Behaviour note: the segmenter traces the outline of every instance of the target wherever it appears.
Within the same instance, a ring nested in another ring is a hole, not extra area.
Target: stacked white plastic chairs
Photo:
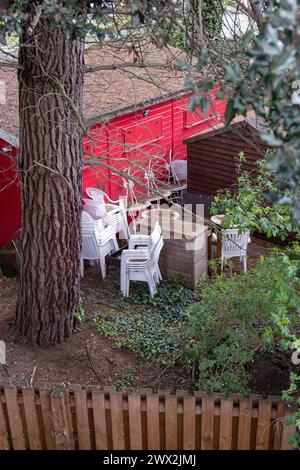
[[[83,210],[87,212],[94,218],[101,218],[105,225],[111,225],[113,228],[115,234],[122,232],[125,238],[128,239],[128,228],[126,215],[124,206],[121,200],[113,200],[103,191],[97,188],[86,188],[86,192],[90,199],[84,199],[85,205]],[[110,201],[106,204],[105,200]]]
[[[128,250],[123,250],[121,260],[121,291],[125,297],[129,297],[129,289],[130,281],[143,281],[148,283],[150,294],[153,297],[157,291],[157,285],[162,278],[158,263],[161,250],[163,246],[163,241],[160,224],[156,223],[153,232],[149,235],[133,235],[130,237]]]
[[[106,261],[105,259],[107,255],[111,254],[119,249],[115,234],[113,228],[110,226],[104,227],[103,221],[101,219],[95,220],[86,212],[83,211],[81,218],[82,242],[81,259],[81,276],[84,276],[84,260],[89,260],[90,262],[99,261],[100,263],[100,269],[104,279],[106,276]]]

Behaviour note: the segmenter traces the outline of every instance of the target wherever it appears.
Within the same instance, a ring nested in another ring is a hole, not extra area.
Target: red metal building
[[[212,92],[213,105],[207,117],[200,112],[192,113],[188,111],[188,102],[190,94],[183,91],[184,85],[184,76],[178,72],[170,72],[162,68],[152,68],[134,67],[134,76],[130,68],[126,71],[123,66],[124,62],[136,62],[136,55],[128,48],[106,45],[99,49],[92,49],[86,53],[86,66],[92,68],[95,64],[101,67],[105,66],[106,70],[86,75],[84,93],[84,115],[88,122],[92,140],[84,138],[85,163],[83,173],[83,196],[85,187],[91,186],[102,187],[112,198],[116,198],[122,191],[120,177],[113,175],[112,168],[122,169],[130,162],[149,156],[164,155],[168,158],[170,150],[175,157],[186,158],[186,145],[182,142],[189,137],[211,127],[224,118],[225,102],[216,99],[216,90]],[[17,233],[21,226],[21,204],[19,183],[15,161],[8,157],[16,157],[19,140],[13,136],[18,136],[18,90],[16,73],[13,69],[0,70],[0,79],[6,82],[7,95],[5,104],[1,105],[0,126],[0,247],[10,241]],[[163,63],[178,60],[183,54],[179,51],[171,47],[166,53],[165,49],[145,46],[147,60],[154,63]],[[118,71],[118,62],[123,67]]]
[[[114,118],[114,113],[105,116],[109,120],[104,124],[95,124],[91,129],[91,135],[95,138],[95,142],[84,138],[85,160],[85,166],[83,176],[83,187],[97,185],[102,187],[113,198],[120,196],[120,178],[113,175],[113,171],[103,167],[93,168],[90,164],[91,159],[98,157],[109,166],[115,168],[123,168],[128,166],[128,161],[144,162],[149,156],[163,156],[168,160],[170,151],[175,158],[186,159],[187,149],[184,140],[194,134],[210,128],[219,122],[223,120],[226,104],[216,98],[216,90],[212,91],[213,105],[208,115],[204,115],[198,110],[192,113],[188,109],[188,102],[191,94],[182,92],[147,101],[134,106],[134,110],[127,108],[118,112],[118,116]]]
[[[140,104],[138,110],[136,104],[134,110],[126,109],[118,111],[118,116],[106,115],[106,123],[94,124],[91,128],[91,134],[95,140],[84,138],[85,164],[83,172],[83,190],[89,186],[101,187],[113,198],[117,198],[121,192],[120,179],[112,174],[112,170],[101,166],[90,165],[91,159],[99,158],[101,162],[115,168],[122,167],[122,160],[127,162],[139,159],[146,155],[165,155],[167,159],[170,151],[177,158],[186,158],[186,145],[182,142],[190,136],[214,125],[224,117],[225,103],[214,98],[214,108],[207,117],[198,111],[191,114],[187,107],[190,94],[180,93],[175,95],[150,100]],[[21,213],[20,190],[15,163],[8,155],[15,157],[17,153],[18,140],[5,132],[0,132],[0,246],[4,245],[14,237],[21,225]]]
[[[216,99],[214,91],[213,96],[214,105],[209,115],[205,116],[199,111],[191,113],[187,107],[190,94],[184,93],[174,94],[150,100],[134,106],[134,110],[127,108],[111,114],[105,116],[106,123],[96,123],[90,128],[94,141],[84,138],[85,164],[83,172],[83,196],[85,187],[92,186],[103,188],[113,198],[117,198],[122,192],[120,178],[112,174],[112,170],[101,166],[90,165],[92,157],[94,162],[98,157],[100,162],[115,168],[124,167],[125,162],[141,159],[146,156],[165,155],[167,159],[170,151],[175,157],[186,158],[186,145],[182,142],[190,136],[214,125],[224,117],[225,103]],[[13,238],[21,227],[21,203],[19,182],[15,162],[10,157],[15,157],[17,153],[18,140],[5,132],[0,132],[0,246],[4,245]]]

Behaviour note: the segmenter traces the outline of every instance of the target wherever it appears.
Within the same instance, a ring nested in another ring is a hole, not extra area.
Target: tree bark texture
[[[76,117],[76,111],[80,114],[82,107],[83,77],[84,69],[84,47],[82,41],[68,39],[63,31],[52,27],[49,19],[41,17],[34,29],[24,27],[19,54],[19,65],[23,68],[19,72],[20,136],[20,157],[19,166],[22,196],[22,207],[23,211],[21,279],[15,320],[16,340],[32,344],[45,345],[62,342],[72,334],[74,314],[78,304],[80,292],[80,219],[82,199],[81,184],[83,155],[82,132]]]

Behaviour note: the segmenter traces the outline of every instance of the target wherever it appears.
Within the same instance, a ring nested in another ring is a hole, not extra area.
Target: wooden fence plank
[[[95,440],[96,450],[108,450],[107,437],[106,417],[105,412],[105,397],[103,392],[97,391],[93,391],[92,394],[93,413],[95,433]]]
[[[219,444],[219,450],[231,450],[232,444],[232,430],[233,408],[233,401],[231,400],[222,399],[220,409],[220,421]]]
[[[49,389],[45,389],[41,388],[39,392],[40,397],[41,411],[44,430],[45,441],[47,450],[55,450],[55,441],[53,433],[53,420],[52,413],[50,396],[51,392]]]
[[[22,389],[22,394],[23,398],[24,408],[26,423],[27,432],[30,450],[42,450],[42,444],[38,419],[37,414],[35,399],[35,393],[33,388],[29,388],[27,389]]]
[[[87,401],[86,390],[80,389],[82,390],[74,390],[75,405],[76,415],[77,431],[78,439],[78,446],[79,450],[91,450],[91,442],[88,415]]]
[[[252,400],[244,400],[240,402],[239,407],[238,431],[238,438],[237,449],[242,450],[250,450],[251,425],[252,405]]]
[[[51,407],[53,423],[53,429],[52,433],[54,437],[56,450],[71,450],[71,447],[69,433],[69,425],[67,411],[65,394],[63,390],[53,390],[50,395]]]
[[[113,446],[113,450],[124,450],[125,448],[124,420],[123,413],[123,404],[122,393],[115,392],[110,394],[111,406],[111,412],[112,432]]]
[[[201,450],[213,450],[213,445],[214,423],[214,398],[202,398],[202,406],[201,429]]]
[[[185,396],[183,403],[183,450],[195,450],[195,410],[196,406],[195,401],[195,397]]]
[[[26,448],[24,434],[23,425],[20,413],[20,410],[17,398],[17,388],[9,386],[4,387],[5,400],[7,408],[8,417],[13,448],[15,450],[25,450]]]
[[[72,416],[71,403],[71,399],[69,390],[67,389],[66,388],[65,392],[66,412],[67,410],[68,423],[69,437],[71,450],[75,450],[75,445],[74,434]]]
[[[177,397],[171,396],[165,396],[165,424],[166,446],[166,450],[174,450],[178,449],[177,430]]]
[[[283,429],[284,406],[284,404],[283,403],[279,402],[277,406],[277,412],[275,421],[273,422],[274,428],[274,439],[273,450],[280,450],[281,446],[282,433]]]
[[[142,433],[141,410],[141,399],[140,395],[136,395],[130,394],[128,397],[129,422],[130,436],[130,450],[142,450]]]
[[[0,450],[8,450],[10,449],[8,437],[8,432],[5,419],[2,403],[1,398],[1,391],[0,393]]]
[[[281,450],[290,450],[294,449],[290,442],[290,439],[295,432],[295,428],[294,425],[289,425],[288,422],[289,417],[293,414],[293,411],[286,406],[285,405],[285,410],[284,414],[285,418],[283,422],[282,436],[281,443]]]
[[[159,396],[150,394],[152,395],[147,395],[146,401],[147,411],[147,430],[148,446],[148,450],[160,450],[159,414]]]
[[[270,433],[271,411],[271,405],[272,407],[271,401],[259,400],[258,418],[257,423],[256,447],[256,450],[268,450],[269,438]]]

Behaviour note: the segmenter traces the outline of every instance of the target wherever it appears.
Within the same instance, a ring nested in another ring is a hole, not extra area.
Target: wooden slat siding
[[[124,422],[123,413],[123,402],[122,393],[116,392],[110,394],[111,406],[111,416],[112,432],[113,446],[113,450],[125,450]]]
[[[259,400],[258,418],[257,423],[256,447],[256,450],[268,450],[269,438],[270,431],[271,415],[271,409],[272,405],[271,401]]]
[[[140,395],[129,394],[128,397],[129,424],[130,436],[130,450],[142,450],[142,433],[141,410],[141,399]]]
[[[165,396],[165,426],[166,446],[166,450],[174,450],[178,449],[177,432],[177,410],[178,406],[177,401],[177,397],[171,396]]]
[[[196,410],[195,397],[185,396],[183,402],[183,450],[195,450],[195,416]]]
[[[158,395],[154,395],[150,394],[152,395],[147,395],[146,399],[147,413],[147,430],[148,446],[148,450],[160,450],[160,442],[159,411],[159,399]]]
[[[91,450],[91,442],[89,424],[88,416],[87,401],[86,390],[74,390],[75,405],[76,415],[77,431],[78,441],[78,446],[79,450]]]
[[[228,173],[228,165],[232,165],[229,160],[228,163],[224,160],[221,162],[216,162],[208,160],[204,158],[191,163],[189,170],[189,179],[194,177],[194,178],[198,176],[199,172],[204,175],[205,174],[209,175],[214,172],[221,177],[231,181],[236,182],[236,178],[237,174],[232,172],[232,174]],[[250,173],[253,177],[257,172],[257,167],[255,162],[253,165],[249,164],[242,169]]]
[[[192,142],[187,143],[188,149],[188,192],[195,194],[204,194],[213,195],[220,189],[231,187],[235,184],[237,175],[235,167],[236,163],[235,158],[242,149],[245,153],[247,161],[242,167],[248,171],[257,172],[257,166],[256,162],[262,158],[268,148],[260,139],[259,133],[250,129],[248,123],[239,123],[239,126],[234,126],[234,130],[227,129],[220,134],[219,131],[207,132],[207,134],[194,138]]]
[[[240,450],[250,450],[251,421],[252,411],[252,402],[249,398],[249,400],[244,400],[240,401],[239,408],[238,434],[238,439],[237,448]]]
[[[228,138],[224,139],[217,139],[217,137],[205,140],[197,144],[193,144],[193,149],[203,152],[211,150],[212,146],[216,151],[218,151],[223,155],[223,150],[226,155],[230,155],[230,154],[236,158],[242,150],[247,157],[257,157],[261,158],[265,153],[267,147],[264,145],[254,143],[253,145],[248,144],[244,144],[241,140],[237,140],[229,136]],[[216,158],[218,157],[214,155]]]
[[[71,450],[70,440],[69,433],[69,425],[67,411],[65,394],[63,390],[56,390],[54,389],[51,393],[50,397],[53,425],[52,433],[54,437],[55,445],[55,450]]]
[[[10,429],[11,441],[12,439],[13,450],[25,450],[26,448],[22,421],[18,402],[17,391],[16,387],[6,386],[4,388],[5,399]]]
[[[199,171],[208,172],[208,173],[214,170],[219,174],[223,176],[227,176],[228,178],[228,164],[224,163],[223,159],[222,162],[216,162],[208,160],[201,159],[195,163],[194,162],[190,164],[190,169],[192,174],[193,172],[196,177]],[[253,169],[253,165],[248,164],[250,165],[245,165],[243,169],[252,174],[253,174],[254,170]],[[233,174],[229,179],[232,180],[235,175]]]
[[[294,425],[289,425],[288,422],[289,419],[292,415],[295,410],[291,409],[286,405],[284,407],[284,415],[285,417],[283,421],[282,435],[281,444],[281,450],[294,450],[294,449],[290,442],[290,438],[292,437],[296,430]]]
[[[42,445],[39,424],[37,414],[35,398],[35,393],[33,388],[29,389],[23,389],[22,393],[26,423],[27,432],[29,444],[29,450],[42,450]]]
[[[214,424],[214,413],[215,409],[214,402],[214,398],[209,398],[203,397],[201,405],[202,409],[201,414],[202,414],[201,423],[201,450],[213,450],[213,446]]]
[[[105,397],[103,392],[97,391],[93,391],[92,396],[93,416],[95,432],[95,440],[96,450],[108,450],[107,435],[106,419],[105,406]]]
[[[6,423],[6,421],[3,408],[1,396],[1,389],[0,391],[0,450],[8,450],[10,449],[9,440],[8,438],[9,434]]]
[[[222,399],[220,409],[220,420],[219,443],[219,450],[231,450],[232,446],[232,430],[233,408],[233,401],[231,400]]]
[[[223,148],[225,144],[215,145],[211,145],[203,143],[196,146],[194,145],[191,149],[189,155],[195,157],[188,163],[196,165],[202,161],[213,162],[225,165],[227,163],[234,161],[236,164],[236,160],[241,150],[241,146],[235,149],[234,146],[227,147]],[[261,156],[266,154],[261,148],[257,150],[252,148],[244,151],[244,154],[246,158],[246,161],[242,163],[242,168],[247,168],[247,165],[253,168],[253,165],[257,170],[257,161],[263,157]],[[213,147],[214,153],[211,153]]]

